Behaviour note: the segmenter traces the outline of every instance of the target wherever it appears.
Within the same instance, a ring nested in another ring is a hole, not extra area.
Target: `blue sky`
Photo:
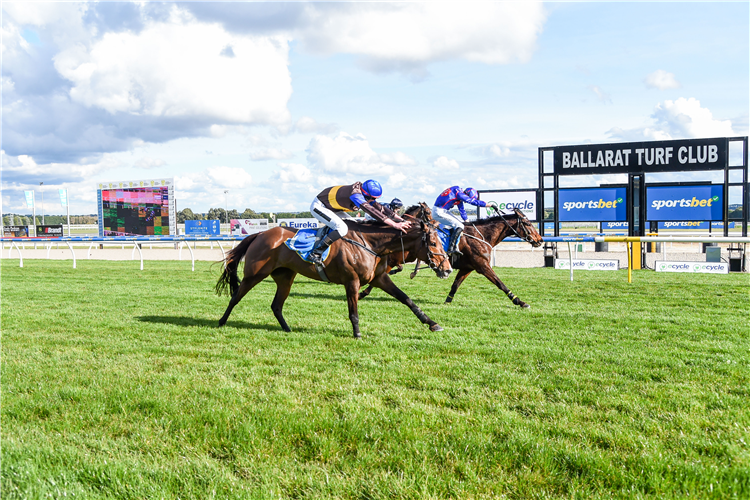
[[[68,188],[72,213],[95,213],[95,183],[174,177],[178,207],[200,212],[225,205],[225,190],[230,208],[264,211],[307,211],[312,197],[327,186],[374,178],[383,183],[386,198],[431,202],[443,188],[456,184],[484,189],[536,188],[538,147],[554,145],[747,135],[750,103],[750,10],[748,2],[508,2],[416,3],[110,2],[84,3],[2,2],[2,211],[29,214],[22,191],[44,186],[45,192]],[[54,195],[46,194],[45,213],[64,213]]]

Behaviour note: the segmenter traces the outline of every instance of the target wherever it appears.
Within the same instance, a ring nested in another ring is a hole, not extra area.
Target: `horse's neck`
[[[408,254],[417,251],[418,247],[415,242],[419,241],[419,236],[413,233],[401,235],[396,235],[384,233],[371,233],[361,235],[377,254],[383,255],[403,251]]]
[[[514,234],[511,225],[515,222],[507,219],[507,223],[501,219],[499,221],[481,226],[472,226],[473,230],[479,234],[473,236],[475,236],[485,240],[493,247],[506,238]]]

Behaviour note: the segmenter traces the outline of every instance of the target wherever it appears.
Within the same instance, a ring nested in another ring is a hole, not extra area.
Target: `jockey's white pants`
[[[348,227],[340,215],[325,207],[325,205],[316,198],[315,198],[310,207],[310,211],[315,218],[321,223],[333,230],[337,231],[342,236],[346,235],[348,231]],[[343,213],[345,218],[350,218],[344,213]]]
[[[457,217],[450,213],[450,211],[440,207],[432,206],[432,212],[433,218],[439,222],[454,229],[459,228],[463,230],[464,228],[464,223]]]

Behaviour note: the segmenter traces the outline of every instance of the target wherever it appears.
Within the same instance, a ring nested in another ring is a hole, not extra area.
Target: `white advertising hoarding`
[[[268,229],[268,219],[231,219],[230,224],[230,235],[244,235],[255,234],[264,231]]]
[[[536,221],[536,191],[481,191],[478,198],[488,203],[493,202],[497,203],[502,213],[509,214],[516,208],[520,209],[530,221]]]
[[[720,262],[698,262],[694,261],[690,262],[666,261],[655,261],[655,268],[656,272],[669,272],[692,273],[729,274],[729,267],[728,263]]]
[[[573,270],[613,271],[617,271],[619,268],[619,260],[593,259],[574,259],[572,261]],[[570,259],[555,259],[555,269],[571,270],[571,263]]]

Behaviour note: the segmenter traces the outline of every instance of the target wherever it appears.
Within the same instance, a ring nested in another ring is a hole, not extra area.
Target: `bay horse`
[[[513,214],[504,215],[497,211],[495,216],[485,219],[481,219],[466,225],[458,247],[462,255],[452,257],[451,266],[458,271],[445,303],[451,303],[459,287],[471,272],[475,271],[484,276],[506,294],[514,304],[523,308],[531,307],[514,294],[500,279],[491,267],[491,259],[493,248],[505,238],[514,236],[519,238],[535,247],[541,246],[543,242],[542,237],[524,214],[516,208]],[[361,292],[359,298],[365,298],[372,290],[371,286]],[[419,260],[417,260],[415,271],[411,274],[411,278],[415,277],[419,267]]]
[[[432,320],[401,290],[396,286],[388,275],[390,255],[407,252],[428,263],[440,279],[446,278],[452,270],[437,233],[438,226],[426,204],[422,203],[419,211],[420,217],[404,216],[412,224],[405,234],[399,230],[383,225],[359,224],[346,220],[349,230],[347,236],[332,243],[325,265],[324,273],[330,282],[343,285],[346,290],[349,315],[355,339],[360,337],[358,306],[358,293],[361,286],[368,284],[380,288],[410,308],[421,322],[428,325],[431,331],[442,331],[442,327]],[[232,310],[251,289],[270,275],[276,283],[277,289],[271,308],[282,329],[287,332],[291,331],[282,314],[283,305],[289,294],[294,280],[297,274],[320,281],[324,280],[313,263],[304,261],[297,253],[286,246],[285,241],[296,234],[296,230],[280,226],[247,237],[226,255],[224,261],[225,267],[215,287],[217,294],[221,295],[229,289],[231,298],[225,313],[219,321],[219,327],[225,325]],[[244,258],[244,278],[239,282],[237,271],[240,261]]]

